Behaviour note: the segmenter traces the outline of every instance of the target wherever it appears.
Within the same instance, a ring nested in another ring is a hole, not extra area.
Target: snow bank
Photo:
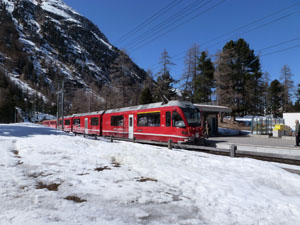
[[[298,175],[290,173],[280,168],[281,164],[275,164],[248,159],[234,159],[227,157],[177,150],[171,151],[166,148],[123,142],[110,143],[103,139],[97,141],[65,134],[52,129],[26,123],[28,124],[0,125],[0,140],[1,148],[0,169],[2,174],[0,181],[0,193],[1,199],[0,224],[90,224],[198,224],[210,224],[214,225],[235,224],[298,224],[300,220],[300,180]]]
[[[221,135],[227,135],[232,136],[239,135],[240,133],[240,131],[238,130],[223,128],[218,128],[218,133]]]

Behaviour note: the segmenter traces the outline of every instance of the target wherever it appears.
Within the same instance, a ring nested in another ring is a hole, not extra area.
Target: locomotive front
[[[181,108],[183,112],[187,125],[187,131],[186,131],[189,138],[188,142],[199,143],[203,138],[203,129],[201,125],[201,117],[199,109],[195,107],[190,105],[189,107]]]
[[[192,103],[186,102],[181,102],[179,109],[178,107],[175,113],[173,110],[172,118],[174,127],[180,128],[178,131],[180,130],[180,135],[184,136],[184,141],[182,142],[191,143],[200,143],[203,139],[203,129],[201,125],[201,117],[199,109],[195,107]]]

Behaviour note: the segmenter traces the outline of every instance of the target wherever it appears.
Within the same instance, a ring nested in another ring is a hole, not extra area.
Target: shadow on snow
[[[8,124],[0,125],[0,137],[27,137],[35,135],[66,135],[66,134],[62,132],[52,128],[44,127],[41,125],[32,124],[28,123],[29,124]]]

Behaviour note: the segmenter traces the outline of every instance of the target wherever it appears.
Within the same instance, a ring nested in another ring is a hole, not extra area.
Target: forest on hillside
[[[233,116],[256,115],[268,115],[281,116],[283,112],[293,112],[300,111],[300,84],[294,84],[291,68],[287,65],[283,65],[280,74],[280,79],[270,80],[270,76],[268,72],[262,72],[261,67],[260,58],[254,54],[254,50],[250,48],[248,43],[243,38],[236,41],[230,41],[225,44],[222,50],[216,53],[214,62],[209,56],[209,52],[201,51],[197,44],[194,45],[187,51],[185,59],[185,69],[180,80],[176,80],[172,77],[171,70],[173,64],[171,58],[165,49],[161,54],[160,62],[161,68],[160,73],[154,74],[149,70],[147,71],[149,78],[143,83],[143,87],[141,92],[135,90],[135,87],[130,88],[123,83],[127,81],[121,77],[116,81],[123,93],[115,94],[107,87],[102,89],[100,93],[102,99],[98,99],[90,93],[87,93],[83,90],[76,90],[73,98],[65,103],[64,114],[73,113],[77,113],[129,106],[139,104],[146,104],[154,102],[170,100],[183,100],[195,103],[210,104],[216,104],[231,107]],[[53,114],[56,112],[56,104],[43,101],[39,96],[32,96],[22,93],[10,79],[2,72],[0,72],[0,106],[1,122],[12,122],[14,119],[14,109],[16,106],[21,108],[28,113],[35,110]],[[138,86],[136,90],[141,90]],[[25,69],[23,73],[27,73]]]

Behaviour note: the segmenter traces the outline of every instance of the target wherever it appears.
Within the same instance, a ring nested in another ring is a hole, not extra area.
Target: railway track
[[[251,158],[264,161],[280,163],[300,166],[300,156],[294,156],[281,154],[269,153],[249,151],[239,151],[236,145],[231,145],[231,149],[224,149],[208,146],[195,145],[185,144],[177,144],[169,142],[168,143],[151,141],[143,140],[132,140],[124,138],[109,137],[105,137],[106,140],[111,142],[116,141],[124,141],[138,143],[143,144],[147,144],[166,147],[171,150],[174,149],[180,149],[184,150],[200,152],[204,152],[212,154],[232,157],[247,158]],[[300,175],[300,171],[295,171],[293,172]],[[288,171],[291,172],[293,171]]]
[[[264,161],[300,166],[300,156],[294,156],[281,154],[269,153],[249,151],[242,151],[238,150],[236,145],[231,145],[230,149],[219,148],[210,146],[195,145],[185,144],[177,144],[170,142],[166,143],[164,142],[160,142],[144,140],[129,139],[125,138],[109,137],[101,137],[108,141],[112,142],[117,141],[122,141],[138,143],[143,144],[147,144],[166,147],[171,150],[173,149],[179,149],[198,152],[203,152],[212,154],[232,157],[247,158],[251,158]],[[300,175],[300,170],[294,170],[283,168],[293,173]],[[80,134],[76,134],[81,136],[94,138],[97,139],[97,136],[91,136]]]

